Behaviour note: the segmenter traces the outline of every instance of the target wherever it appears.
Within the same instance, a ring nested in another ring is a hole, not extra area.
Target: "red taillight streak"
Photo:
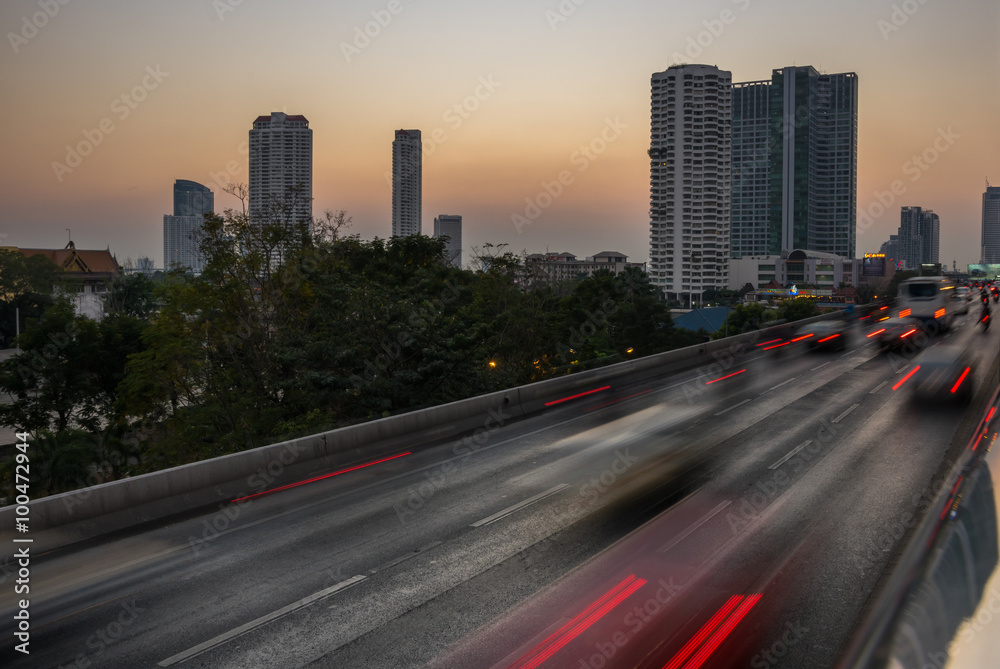
[[[743,373],[748,370],[744,369],[739,371],[719,378],[705,383],[709,385],[711,384]]]
[[[868,338],[870,338],[886,331],[884,328],[879,330],[878,330],[867,335]]]
[[[772,346],[767,347],[762,350],[769,350],[780,347],[785,346],[790,344],[790,342],[786,342]]]
[[[938,310],[935,313],[935,318],[939,318],[944,316],[946,312],[947,311],[943,308]]]
[[[897,390],[900,387],[920,369],[919,365],[912,370],[902,379],[898,383],[893,386],[893,391]]]
[[[888,309],[888,307],[886,306],[884,306],[880,308],[880,311],[883,311]]]
[[[966,367],[964,371],[960,377],[950,390],[953,395],[956,392],[967,376],[970,373],[971,369],[970,367]]]
[[[834,339],[839,337],[840,335],[839,334],[835,334],[817,341],[817,343],[823,343]]]
[[[646,580],[630,575],[593,603],[511,666],[526,669],[534,669],[578,636],[625,599],[645,584]]]
[[[792,339],[790,343],[792,343],[813,337],[815,335],[812,333],[805,335]]]
[[[900,336],[901,339],[906,337],[916,332],[918,330],[915,328],[913,328]]]
[[[289,484],[251,495],[232,500],[230,501],[234,503],[288,489],[309,483],[328,478],[341,474],[372,466],[377,464],[410,455],[412,451],[388,457],[375,461],[355,466],[321,476],[298,482]]]
[[[737,606],[744,598],[744,596],[738,595],[733,595],[726,603],[673,658],[663,669],[678,669],[684,662]]]
[[[991,420],[993,416],[996,411],[996,407],[992,407],[989,412],[986,418],[985,423],[988,424]]]
[[[548,402],[545,403],[544,406],[550,406],[582,397],[599,392],[610,389],[610,385],[581,393],[571,396]]]
[[[777,339],[772,340],[765,342],[763,342],[757,345],[758,347],[760,346],[764,346],[768,344],[770,344],[781,341],[780,337]]]
[[[604,403],[594,407],[588,408],[586,411],[588,412],[596,410],[618,403],[625,401],[632,398],[646,394],[653,391],[650,389],[649,389],[621,398]]]
[[[704,663],[729,635],[732,631],[758,602],[763,594],[756,594],[747,597],[733,614],[712,636],[693,658],[685,665],[684,669],[699,669]]]
[[[901,310],[899,313],[899,318],[904,318],[908,316],[912,313],[911,309],[904,309],[906,310]]]

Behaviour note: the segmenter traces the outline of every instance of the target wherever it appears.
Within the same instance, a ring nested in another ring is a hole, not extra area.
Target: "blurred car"
[[[955,291],[955,314],[968,314],[970,305],[973,299],[971,289],[966,286],[958,286]]]
[[[835,321],[822,321],[810,324],[799,331],[794,339],[806,343],[810,350],[842,350],[847,346],[848,330],[848,324],[840,319]]]
[[[918,347],[926,341],[926,335],[923,331],[921,323],[913,318],[887,318],[874,324],[873,329],[866,337],[875,341],[882,350],[894,350],[909,345]]]
[[[970,357],[962,347],[939,345],[927,349],[917,360],[918,365],[913,381],[913,395],[916,400],[928,402],[954,402],[967,403],[971,401],[973,394],[973,367]]]

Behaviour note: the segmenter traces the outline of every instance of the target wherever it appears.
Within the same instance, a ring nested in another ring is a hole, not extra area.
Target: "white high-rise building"
[[[199,248],[205,215],[214,213],[214,195],[210,189],[203,185],[189,180],[175,180],[173,195],[173,215],[164,215],[163,220],[164,248],[164,268],[168,270],[177,266],[186,267],[196,275],[202,272],[204,263]]]
[[[417,130],[402,130],[396,130],[392,148],[392,236],[406,236],[422,233],[422,149],[421,132]]]
[[[726,289],[728,282],[728,260],[730,252],[731,114],[731,73],[709,65],[678,65],[652,75],[650,170],[650,280],[670,299],[676,299],[686,306],[697,304],[706,289]]]
[[[305,116],[274,112],[269,116],[260,116],[255,119],[249,134],[249,214],[251,221],[312,224],[312,131]]]
[[[444,215],[442,214],[434,219],[434,224],[433,237],[448,237],[446,244],[446,254],[448,262],[457,267],[462,267],[462,217],[459,215]]]

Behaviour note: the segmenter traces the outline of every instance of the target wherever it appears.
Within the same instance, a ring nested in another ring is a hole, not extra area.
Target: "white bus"
[[[901,318],[913,318],[921,320],[927,328],[934,328],[939,331],[948,330],[958,309],[954,282],[940,276],[928,276],[907,279],[900,283],[896,306],[897,316]]]

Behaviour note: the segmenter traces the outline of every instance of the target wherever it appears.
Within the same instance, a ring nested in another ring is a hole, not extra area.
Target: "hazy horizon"
[[[463,215],[464,260],[473,246],[507,243],[514,252],[568,251],[582,257],[606,250],[621,251],[635,261],[649,260],[649,75],[678,62],[705,62],[733,72],[733,82],[769,79],[773,68],[809,64],[824,72],[857,72],[859,80],[858,254],[877,250],[899,226],[899,206],[922,206],[941,217],[941,262],[979,262],[982,195],[987,177],[1000,184],[1000,131],[994,113],[1000,101],[1000,48],[995,37],[1000,7],[985,1],[804,3],[724,0],[694,5],[680,3],[518,0],[501,5],[439,1],[381,0],[338,6],[304,0],[279,4],[238,0],[193,0],[149,5],[115,0],[86,4],[15,0],[0,7],[4,35],[3,76],[16,117],[3,125],[1,245],[62,247],[69,229],[78,248],[109,248],[122,260],[146,255],[162,265],[162,215],[172,213],[173,181],[187,178],[213,188],[217,212],[237,204],[219,188],[222,178],[247,182],[247,135],[255,117],[277,111],[305,115],[314,134],[313,214],[344,208],[354,221],[349,233],[386,238],[391,231],[391,145],[396,128],[420,128],[424,139],[423,233],[429,234],[437,214]],[[520,232],[511,221],[565,170],[574,180]],[[66,146],[97,144],[68,171]],[[579,150],[602,136],[607,148],[588,156]]]

